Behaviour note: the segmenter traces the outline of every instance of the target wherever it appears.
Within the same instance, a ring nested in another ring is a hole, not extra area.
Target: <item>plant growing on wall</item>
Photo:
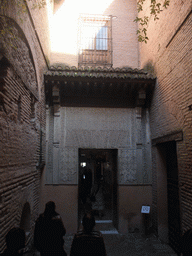
[[[29,2],[32,7],[32,9],[40,9],[45,7],[47,3],[48,0],[0,0],[0,15],[3,15],[6,11],[7,8],[8,10],[8,5],[15,5],[17,10],[17,14],[21,21],[23,21],[23,14],[27,12]],[[147,37],[147,29],[149,20],[149,16],[138,17],[138,15],[134,21],[135,22],[139,23],[139,27],[137,31],[138,39],[139,42],[143,42],[148,43],[146,42],[150,39]],[[154,20],[158,20],[160,12],[161,12],[169,6],[170,0],[150,0],[150,12],[151,18],[152,16]],[[137,0],[137,7],[138,13],[142,12],[144,3],[147,0]],[[0,28],[0,39],[4,33],[5,35],[5,28]],[[60,2],[60,0],[50,0],[48,1],[53,2],[56,4]],[[11,35],[11,28],[8,28],[7,32]]]
[[[142,17],[137,17],[135,18],[137,19],[133,20],[139,24],[139,29],[137,30],[138,40],[139,42],[143,42],[147,43],[147,39],[148,41],[149,39],[147,36],[147,29],[149,20],[149,16],[144,16]],[[160,12],[161,12],[169,6],[170,0],[163,0],[163,3],[160,3],[160,0],[150,0],[150,12],[151,18],[152,16],[154,20],[158,20]],[[142,12],[143,10],[143,5],[146,0],[137,0],[137,7],[138,13]]]
[[[5,22],[5,16],[9,16],[9,12],[14,13],[20,21],[20,22],[24,22],[26,18],[25,14],[29,11],[28,7],[30,4],[30,8],[39,10],[45,7],[47,3],[48,0],[0,0],[0,41],[3,37],[5,38],[9,37],[10,40],[9,40],[8,44],[15,48],[15,47],[12,40],[17,39],[13,31],[13,27],[8,23]],[[53,0],[49,0],[51,4]],[[2,40],[2,44],[4,42],[5,44],[4,40]],[[59,0],[55,0],[53,1],[57,1]],[[3,45],[6,46],[6,45],[7,44]]]
[[[0,0],[0,7],[1,13],[5,13],[3,12],[8,8],[8,4],[15,5],[18,7],[18,11],[21,13],[25,13],[27,11],[26,4],[27,2],[31,2],[32,4],[32,8],[36,8],[40,9],[44,7],[46,4],[46,0],[41,0],[37,1],[31,0]]]

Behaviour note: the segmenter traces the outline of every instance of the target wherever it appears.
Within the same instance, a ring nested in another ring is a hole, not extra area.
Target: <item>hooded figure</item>
[[[25,246],[25,231],[20,228],[13,228],[7,233],[6,238],[6,243],[7,247],[2,255],[3,256],[19,256],[23,255],[23,251],[22,250]]]
[[[78,232],[74,237],[71,248],[70,255],[71,256],[106,256],[106,253],[104,241],[102,235],[99,231],[94,231],[95,221],[94,215],[90,212],[84,215],[82,222],[83,226],[83,230]]]
[[[51,201],[47,203],[46,204],[44,213],[40,215],[36,222],[35,226],[34,237],[34,244],[37,250],[41,252],[41,256],[53,255],[60,256],[65,256],[67,255],[63,248],[64,244],[64,240],[63,237],[66,233],[66,230],[63,224],[62,220],[60,216],[55,210],[55,203]]]

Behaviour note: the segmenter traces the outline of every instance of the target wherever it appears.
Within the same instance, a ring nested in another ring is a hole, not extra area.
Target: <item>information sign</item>
[[[145,213],[149,214],[150,212],[150,206],[142,206],[141,213]]]

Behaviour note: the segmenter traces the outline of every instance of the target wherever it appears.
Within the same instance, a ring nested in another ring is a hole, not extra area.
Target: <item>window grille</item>
[[[79,67],[88,65],[91,66],[112,66],[112,21],[111,16],[93,15],[81,15],[79,19],[79,60],[78,58]]]
[[[17,111],[17,115],[18,121],[21,121],[21,96],[19,96],[17,103],[18,110]]]
[[[30,104],[31,106],[31,116],[30,114],[31,119],[35,119],[36,105],[35,107],[36,101],[36,100],[32,93],[31,94],[30,96],[31,100]]]

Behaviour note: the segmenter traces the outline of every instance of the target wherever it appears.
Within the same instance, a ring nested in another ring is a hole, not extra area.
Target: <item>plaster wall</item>
[[[50,200],[55,202],[56,206],[56,211],[60,214],[66,229],[67,234],[73,234],[77,232],[78,218],[78,186],[76,185],[67,185],[69,186],[62,185],[58,185],[54,186],[50,185],[46,185],[43,187],[42,194],[43,196],[41,201],[41,205],[40,212],[43,212],[45,208],[45,204]]]
[[[147,186],[119,186],[118,189],[119,199],[118,204],[119,210],[118,208],[119,218],[119,233],[136,232],[140,232],[144,233],[145,232],[145,228],[144,217],[141,211],[142,206],[151,206],[152,202],[152,186],[151,185]],[[146,228],[150,228],[151,224],[151,213],[150,211],[149,217],[150,221],[148,227]]]
[[[142,205],[146,205],[151,206],[152,198],[152,188],[149,184],[149,186],[118,186],[118,228],[119,232],[125,234],[129,232],[144,232],[144,228],[145,226],[141,212]],[[45,185],[42,191],[41,210],[39,211],[43,212],[44,210],[45,203],[51,200],[56,203],[56,210],[61,216],[63,221],[66,228],[67,234],[73,234],[77,232],[78,220],[78,185]],[[150,219],[149,228],[151,224],[151,214]]]

